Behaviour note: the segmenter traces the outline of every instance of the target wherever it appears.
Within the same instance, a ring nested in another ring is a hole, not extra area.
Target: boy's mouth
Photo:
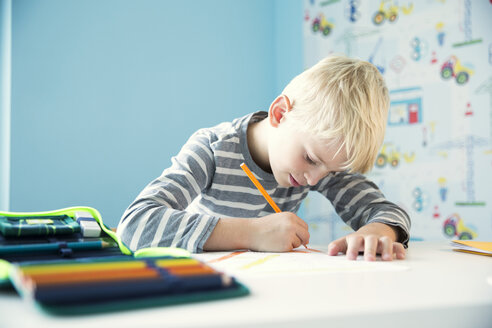
[[[289,180],[292,186],[295,187],[299,187],[300,185],[294,178],[292,175],[289,175]]]

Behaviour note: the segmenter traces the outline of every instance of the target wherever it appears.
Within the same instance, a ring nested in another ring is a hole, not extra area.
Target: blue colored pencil
[[[202,290],[215,290],[230,286],[233,280],[220,273],[186,277],[165,276],[165,277],[135,280],[126,280],[111,282],[98,282],[56,285],[45,285],[35,286],[33,291],[35,300],[47,305],[67,305],[84,304],[96,302],[113,301],[128,299],[163,296],[165,295],[178,294]]]
[[[52,243],[34,244],[9,245],[7,246],[0,246],[0,255],[7,254],[13,254],[34,252],[38,252],[59,251],[61,243],[57,242]],[[86,250],[101,249],[110,247],[114,247],[117,245],[116,242],[109,242],[98,240],[94,241],[72,242],[66,242],[67,248],[74,250]]]

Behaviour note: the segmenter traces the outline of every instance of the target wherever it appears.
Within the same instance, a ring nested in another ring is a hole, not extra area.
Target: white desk
[[[0,327],[71,328],[114,327],[120,328],[155,327],[360,327],[474,327],[492,327],[492,257],[453,252],[447,243],[414,242],[410,244],[406,260],[397,262],[409,268],[399,272],[353,272],[273,277],[249,277],[241,281],[251,289],[251,295],[235,299],[146,309],[76,317],[58,317],[46,315],[30,304],[23,301],[14,293],[0,293]]]

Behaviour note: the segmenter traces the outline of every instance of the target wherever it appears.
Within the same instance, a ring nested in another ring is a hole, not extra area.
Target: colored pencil
[[[92,260],[91,262],[74,260],[76,261],[69,263],[42,264],[28,265],[22,265],[22,271],[26,274],[35,274],[47,272],[49,273],[54,272],[66,272],[83,271],[104,270],[144,268],[148,265],[146,261],[142,260],[135,260],[134,258],[128,257],[128,259],[124,260],[118,257],[115,261],[102,261]],[[154,261],[155,266],[163,268],[178,266],[192,265],[196,265],[200,263],[198,260],[190,258],[184,258],[180,259],[172,258],[167,259],[159,259]]]
[[[30,281],[38,286],[43,285],[74,284],[80,284],[90,282],[108,282],[122,280],[156,278],[160,275],[158,271],[150,268],[139,268],[141,269],[121,270],[111,270],[87,272],[72,272],[60,274],[59,273],[51,274],[32,275],[23,277],[26,281]]]
[[[37,274],[59,272],[57,273],[68,272],[75,272],[73,271],[84,272],[98,270],[132,269],[143,268],[148,265],[143,261],[130,260],[124,261],[96,262],[88,263],[77,262],[55,264],[35,265],[30,265],[22,266],[21,269],[24,274]]]
[[[193,258],[149,258],[135,259],[130,257],[129,260],[123,259],[114,259],[107,261],[95,260],[95,262],[77,262],[49,264],[23,264],[16,266],[15,270],[18,283],[23,286],[23,290],[30,295],[37,301],[45,305],[70,305],[97,304],[112,301],[120,301],[153,297],[165,297],[207,290],[219,290],[231,287],[236,280]]]
[[[163,296],[171,294],[178,294],[203,290],[219,289],[230,286],[234,280],[218,272],[213,274],[204,275],[182,278],[178,278],[170,276],[137,280],[129,280],[105,282],[94,282],[78,284],[50,285],[33,285],[32,292],[36,300],[45,304],[57,304],[61,305],[74,304],[85,304],[88,302],[101,302],[113,300],[122,300],[132,298],[150,297]]]
[[[213,268],[207,266],[201,265],[203,266],[188,267],[176,268],[178,267],[173,268],[169,268],[168,271],[171,274],[178,276],[189,276],[193,275],[206,274],[216,272]]]
[[[23,275],[24,280],[37,284],[68,284],[66,283],[79,284],[89,282],[100,282],[104,281],[137,279],[156,278],[162,274],[156,268],[146,267],[145,268],[103,270],[85,271],[61,272],[63,273],[56,272],[37,274]],[[210,267],[203,265],[199,266],[187,267],[180,268],[176,267],[161,271],[165,275],[172,275],[177,277],[194,276],[213,274],[217,273],[217,271]]]
[[[273,200],[253,174],[245,163],[242,163],[240,166],[263,196],[274,210],[276,213],[280,213],[281,211],[280,209]]]
[[[61,243],[59,242],[54,242],[54,243],[13,245],[5,246],[0,247],[0,254],[14,254],[23,253],[36,252],[59,251]],[[111,243],[104,241],[97,240],[95,241],[73,242],[69,242],[65,243],[67,248],[74,250],[88,250],[101,249],[111,247],[116,247],[118,243],[114,242]]]
[[[248,167],[245,163],[241,163],[240,166],[263,196],[274,210],[276,213],[280,213],[281,211],[280,209],[270,196],[266,191],[259,181],[256,178]],[[304,247],[307,248],[307,244],[305,244]]]

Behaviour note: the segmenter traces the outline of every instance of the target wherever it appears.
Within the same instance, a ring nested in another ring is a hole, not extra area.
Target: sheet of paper
[[[194,255],[194,256],[221,271],[237,276],[287,275],[298,274],[304,275],[309,274],[320,274],[346,272],[389,271],[401,271],[409,269],[396,261],[390,262],[384,262],[379,259],[373,262],[366,262],[360,255],[357,261],[350,261],[346,259],[345,255],[335,256],[330,256],[326,253],[315,250],[308,250],[299,248],[291,252],[281,253],[255,252],[249,251],[221,252],[208,252]]]

